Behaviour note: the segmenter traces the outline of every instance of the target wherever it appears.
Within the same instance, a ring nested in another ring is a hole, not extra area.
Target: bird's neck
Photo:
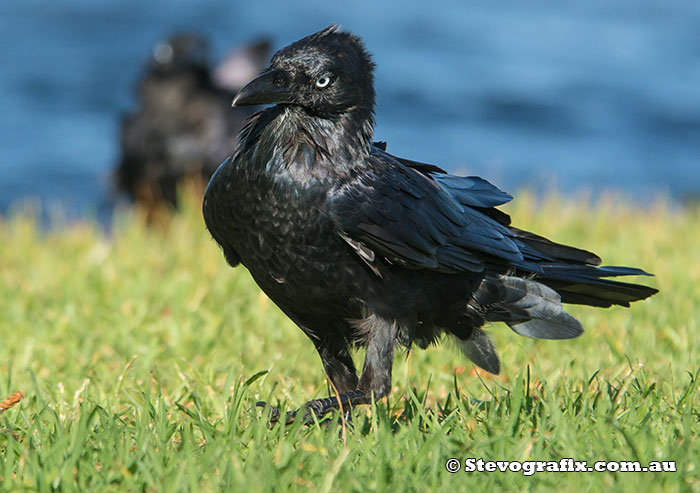
[[[297,137],[301,140],[312,140],[314,145],[330,156],[341,160],[344,154],[349,152],[353,154],[367,154],[372,140],[374,120],[371,111],[360,108],[353,108],[341,114],[330,117],[319,115],[302,108],[288,105],[285,109],[284,122],[292,132],[297,132]],[[359,157],[355,155],[351,158]]]
[[[364,165],[365,159],[369,153],[372,140],[374,120],[371,111],[361,108],[355,108],[333,118],[329,118],[314,114],[301,107],[286,105],[278,105],[264,111],[260,122],[263,128],[258,128],[259,134],[256,138],[258,155],[266,164],[268,171],[284,171],[314,176],[347,175]],[[264,157],[259,154],[262,147],[271,151]]]

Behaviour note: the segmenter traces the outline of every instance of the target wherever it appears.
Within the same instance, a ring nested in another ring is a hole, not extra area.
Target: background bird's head
[[[149,65],[150,72],[156,75],[165,76],[174,75],[183,72],[208,72],[209,47],[206,39],[201,35],[194,33],[179,33],[171,36],[156,43],[153,48],[152,55]]]
[[[373,79],[373,71],[374,65],[361,40],[358,36],[339,30],[339,26],[331,25],[323,30],[294,42],[275,53],[268,68],[259,76],[239,91],[233,102],[234,106],[258,104],[288,104],[301,106],[311,113],[328,118],[332,118],[352,110],[364,110],[371,114],[374,108],[375,98]]]

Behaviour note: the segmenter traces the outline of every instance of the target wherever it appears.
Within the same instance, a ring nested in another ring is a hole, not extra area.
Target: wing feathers
[[[657,292],[654,288],[604,279],[608,277],[649,274],[639,269],[620,267],[600,267],[600,258],[592,252],[556,243],[538,235],[509,226],[510,217],[492,207],[511,201],[511,196],[479,177],[458,177],[429,169],[429,165],[396,159],[381,148],[374,147],[365,162],[366,168],[333,191],[329,197],[328,211],[340,234],[366,263],[376,269],[377,258],[384,258],[391,263],[414,269],[426,269],[450,273],[482,273],[485,269],[503,273],[515,270],[519,276],[535,276],[548,290],[557,290],[563,302],[588,304],[596,306],[627,305],[632,301],[643,299]],[[554,326],[545,326],[550,322],[540,322],[535,328],[522,324],[516,329],[540,337],[537,326],[547,335],[556,332]],[[562,326],[572,323],[564,313],[554,323]]]
[[[364,243],[370,249],[394,262],[398,262],[411,267],[457,272],[464,271],[479,272],[483,270],[485,257],[496,257],[505,262],[520,261],[524,258],[516,238],[508,227],[477,209],[507,202],[511,197],[481,178],[475,177],[461,178],[444,174],[428,172],[423,173],[404,165],[385,152],[376,149],[367,159],[368,168],[359,178],[350,181],[338,189],[331,201],[331,213],[339,227],[339,232],[356,241]]]

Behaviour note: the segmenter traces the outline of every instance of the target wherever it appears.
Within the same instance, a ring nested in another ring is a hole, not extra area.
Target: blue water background
[[[271,36],[277,48],[336,21],[364,38],[377,64],[376,80],[378,96],[376,138],[389,141],[389,150],[398,155],[441,165],[452,172],[482,175],[510,192],[522,186],[555,187],[563,191],[618,189],[644,203],[660,192],[680,199],[700,195],[700,2],[693,0],[458,2],[379,1],[333,2],[248,1],[244,2],[133,0],[0,1],[0,212],[30,196],[46,204],[57,203],[71,211],[107,210],[111,202],[109,174],[118,158],[119,118],[135,106],[134,87],[153,42],[178,30],[200,31],[211,39],[215,58],[220,58],[235,45],[259,36]]]

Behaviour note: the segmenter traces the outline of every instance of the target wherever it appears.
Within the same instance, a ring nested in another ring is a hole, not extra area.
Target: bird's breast
[[[353,282],[359,264],[339,235],[324,210],[328,188],[319,183],[309,182],[301,183],[285,176],[254,173],[232,160],[215,174],[205,196],[204,215],[212,235],[226,250],[234,250],[260,286],[271,298],[282,304],[296,303],[307,304],[323,300],[327,303],[333,299],[346,299],[350,294],[344,292]]]

